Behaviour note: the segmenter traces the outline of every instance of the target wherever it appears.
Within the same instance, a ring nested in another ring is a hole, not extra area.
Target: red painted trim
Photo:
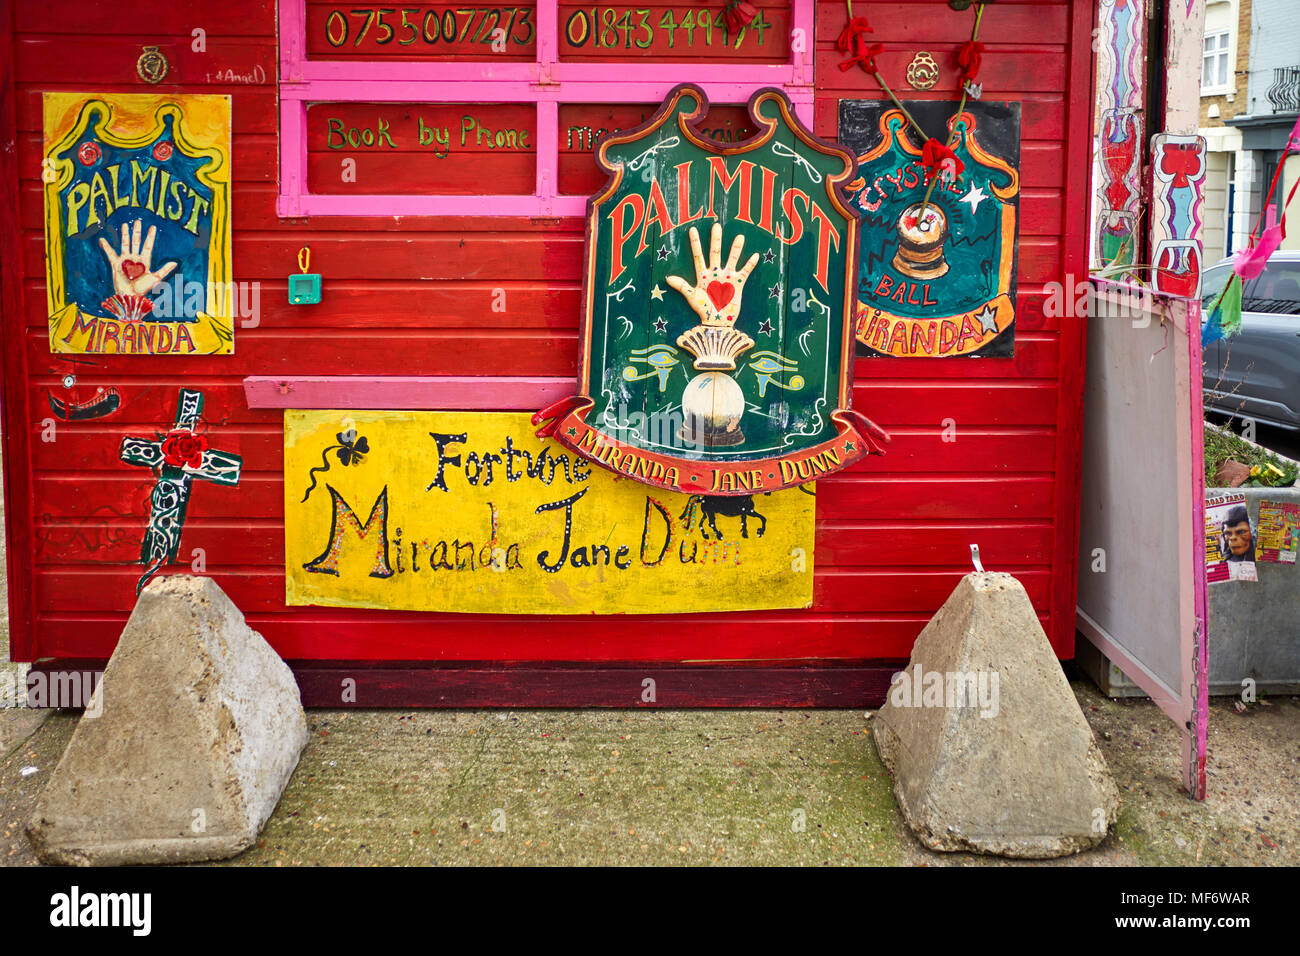
[[[850,661],[830,665],[806,662],[768,666],[740,665],[668,665],[652,662],[627,662],[615,666],[568,662],[487,664],[472,662],[430,667],[426,662],[395,663],[379,666],[365,662],[328,661],[318,662],[290,661],[305,707],[338,708],[440,708],[525,707],[552,708],[599,707],[629,709],[739,707],[877,707],[884,701],[892,675],[907,665],[901,661]],[[101,672],[105,662],[80,660],[46,661],[33,665],[28,678],[40,673]],[[355,699],[344,699],[344,687],[355,691]],[[654,700],[646,699],[652,686]]]
[[[316,409],[451,410],[532,411],[572,393],[572,378],[505,376],[247,376],[243,382],[249,408]]]
[[[30,449],[34,424],[28,403],[28,378],[19,200],[19,177],[17,163],[13,7],[7,0],[0,9],[0,128],[5,132],[0,148],[0,190],[5,198],[0,203],[0,347],[3,351],[3,439],[6,552],[11,660],[28,660],[35,655],[32,556],[34,552],[32,505],[33,459]]]
[[[1081,491],[1083,394],[1086,360],[1087,318],[1066,316],[1061,318],[1056,457],[1056,531],[1050,618],[1053,624],[1049,638],[1059,658],[1073,657],[1077,596],[1078,552]],[[1075,0],[1071,9],[1069,98],[1067,108],[1066,155],[1076,157],[1091,156],[1093,98],[1091,86],[1093,72],[1092,33],[1096,20],[1094,5],[1088,0]],[[1064,299],[1074,301],[1074,283],[1086,281],[1088,260],[1090,164],[1080,161],[1066,164],[1065,201],[1062,236]]]

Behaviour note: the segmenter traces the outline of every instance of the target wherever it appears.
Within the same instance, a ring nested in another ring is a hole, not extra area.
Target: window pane
[[[1204,273],[1202,282],[1203,308],[1208,308],[1215,298],[1223,288],[1232,271],[1229,263],[1210,269]]]
[[[1217,84],[1220,86],[1226,86],[1228,82],[1228,75],[1227,70],[1228,64],[1227,53],[1220,55],[1219,59]]]
[[[737,64],[784,63],[790,59],[792,0],[751,0],[756,16],[736,33],[728,30],[722,4],[659,2],[654,4],[594,5],[582,0],[558,0],[559,59],[564,62],[588,62],[610,64],[618,62],[645,62],[646,58],[662,62],[729,62]]]
[[[531,195],[536,191],[537,116],[532,103],[349,103],[319,102],[306,106],[308,189],[315,194],[477,195],[481,193]],[[339,149],[355,162],[355,178],[342,179]]]
[[[1264,271],[1252,286],[1250,293],[1243,305],[1243,310],[1279,314],[1300,315],[1300,261],[1279,261],[1275,259],[1269,262]]]

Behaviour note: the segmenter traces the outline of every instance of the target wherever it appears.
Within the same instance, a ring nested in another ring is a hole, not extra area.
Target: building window
[[[1203,40],[1203,56],[1201,88],[1202,95],[1222,93],[1232,91],[1230,67],[1230,31],[1224,31],[1215,33],[1207,33]]]
[[[744,103],[758,87],[782,87],[804,124],[812,127],[813,19],[816,0],[753,0],[759,15],[733,37],[726,27],[720,4],[711,9],[683,0],[650,10],[631,4],[581,7],[567,0],[513,0],[515,6],[481,8],[415,0],[407,8],[355,7],[340,0],[279,0],[279,215],[469,215],[548,216],[584,215],[587,197],[600,184],[590,153],[611,128],[640,125],[657,109],[667,92],[685,78],[699,84],[709,98],[718,137],[747,135],[740,111],[722,104]]]

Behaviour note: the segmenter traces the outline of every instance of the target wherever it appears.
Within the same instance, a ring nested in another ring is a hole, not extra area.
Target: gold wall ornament
[[[137,73],[142,81],[152,84],[157,84],[165,78],[169,70],[168,62],[157,46],[144,46],[143,51],[137,62]]]
[[[914,57],[906,69],[906,79],[911,86],[918,90],[927,90],[931,88],[937,83],[939,76],[939,66],[931,54],[925,51],[920,51]]]

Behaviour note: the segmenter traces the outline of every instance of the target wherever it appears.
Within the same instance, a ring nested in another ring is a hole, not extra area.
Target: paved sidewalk
[[[909,834],[897,813],[889,780],[870,742],[870,720],[863,711],[758,711],[311,711],[312,741],[257,845],[226,865],[451,864],[603,864],[1008,865],[1006,860],[929,853]],[[1239,716],[1226,701],[1212,705],[1209,799],[1197,805],[1180,791],[1178,742],[1172,723],[1146,701],[1109,702],[1085,682],[1073,686],[1121,790],[1119,828],[1100,848],[1065,860],[1017,865],[1300,864],[1300,697],[1258,703]],[[33,803],[75,726],[75,712],[54,715],[0,765],[0,863],[35,864],[23,831]]]

